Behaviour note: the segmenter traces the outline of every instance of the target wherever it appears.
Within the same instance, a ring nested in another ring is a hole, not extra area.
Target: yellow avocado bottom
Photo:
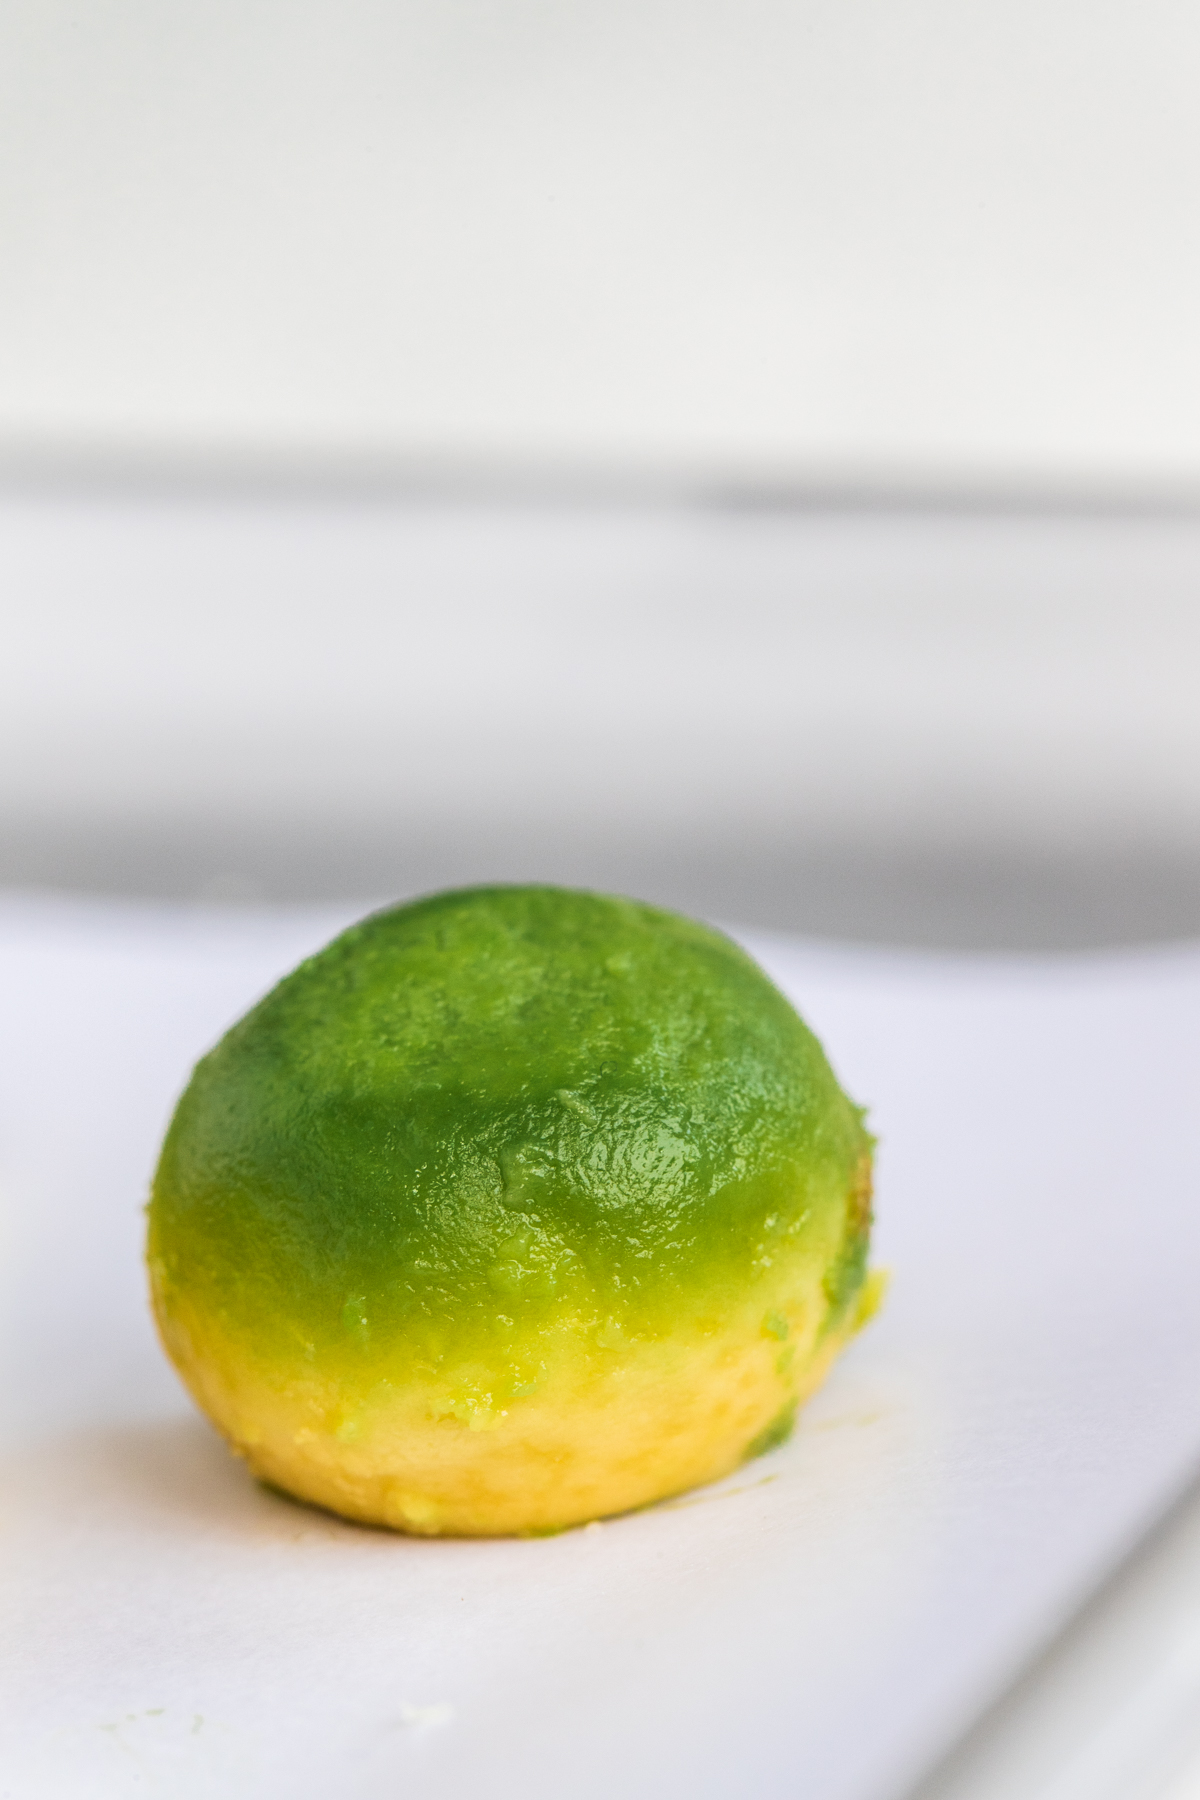
[[[216,1321],[201,1319],[179,1298],[159,1320],[168,1351],[200,1405],[258,1477],[298,1498],[354,1520],[429,1536],[543,1534],[631,1510],[719,1478],[788,1435],[795,1410],[821,1383],[834,1357],[879,1303],[880,1279],[872,1276],[844,1320],[831,1330],[818,1282],[804,1299],[763,1296],[718,1323],[692,1323],[689,1330],[607,1346],[580,1323],[561,1317],[540,1334],[540,1376],[534,1392],[522,1392],[504,1366],[460,1365],[450,1374],[431,1369],[399,1380],[380,1365],[333,1373],[244,1350],[225,1339]]]

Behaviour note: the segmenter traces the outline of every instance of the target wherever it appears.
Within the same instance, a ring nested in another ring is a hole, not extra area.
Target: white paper
[[[419,1541],[350,1526],[261,1491],[192,1410],[153,1340],[141,1271],[142,1204],[162,1128],[193,1060],[274,978],[343,922],[333,912],[238,914],[13,899],[0,907],[0,1313],[5,1391],[0,1509],[0,1796],[71,1800],[149,1795],[257,1800],[509,1800],[728,1800],[896,1800],[1176,1493],[1200,1459],[1200,1159],[1194,1124],[1200,1073],[1200,952],[1190,949],[1051,961],[942,959],[747,939],[808,1017],[880,1136],[878,1253],[894,1276],[886,1312],[849,1351],[787,1445],[715,1488],[620,1521],[539,1541]]]

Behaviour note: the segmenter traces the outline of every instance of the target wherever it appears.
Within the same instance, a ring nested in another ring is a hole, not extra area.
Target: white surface
[[[0,221],[5,247],[0,323],[0,441],[12,455],[131,449],[434,458],[452,465],[524,461],[842,480],[1200,482],[1200,135],[1196,130],[1200,14],[1181,0],[1018,0],[990,7],[939,0],[570,0],[248,0],[7,1],[0,24]]]
[[[886,1314],[848,1354],[788,1447],[692,1501],[539,1543],[419,1543],[351,1528],[258,1491],[189,1410],[154,1346],[142,1296],[139,1208],[163,1123],[193,1058],[274,975],[334,927],[332,915],[210,915],[9,902],[0,928],[4,1375],[3,1572],[4,1800],[107,1800],[149,1794],[291,1800],[556,1796],[891,1800],[1153,1518],[1199,1457],[1200,1320],[1193,1305],[1200,1171],[1188,1126],[1200,1073],[1200,954],[1185,952],[1037,964],[976,963],[809,949],[779,939],[756,946],[808,1015],[881,1134],[879,1249],[896,1282]]]
[[[804,840],[1042,847],[1052,856],[1116,844],[1162,851],[1200,849],[1200,519],[767,513],[668,508],[20,500],[0,501],[0,817],[124,825],[188,819],[292,829],[339,820],[380,833],[538,829]]]
[[[1200,1486],[1194,1481],[1181,1503],[1070,1624],[1046,1656],[1040,1658],[913,1800],[1131,1800],[1182,1800],[1200,1773]]]
[[[1200,1755],[1196,1755],[1178,1772],[1156,1800],[1200,1800]]]

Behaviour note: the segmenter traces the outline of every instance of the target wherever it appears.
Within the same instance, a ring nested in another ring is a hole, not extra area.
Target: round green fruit
[[[199,1063],[172,1119],[152,1189],[148,1254],[155,1314],[168,1352],[200,1405],[262,1479],[340,1514],[423,1534],[545,1532],[641,1505],[722,1475],[787,1434],[794,1412],[873,1304],[865,1263],[870,1219],[870,1138],[809,1029],[746,953],[711,928],[631,900],[547,887],[490,887],[442,894],[366,918],[291,973]]]

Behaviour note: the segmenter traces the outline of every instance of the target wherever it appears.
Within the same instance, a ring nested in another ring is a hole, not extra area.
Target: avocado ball
[[[288,975],[198,1063],[166,1134],[149,1205],[148,1261],[154,1311],[166,1350],[199,1405],[261,1480],[348,1518],[427,1535],[539,1534],[632,1509],[719,1477],[778,1441],[876,1299],[866,1265],[871,1212],[871,1139],[810,1029],[747,954],[715,929],[631,899],[544,886],[494,886],[442,893],[366,917]]]

